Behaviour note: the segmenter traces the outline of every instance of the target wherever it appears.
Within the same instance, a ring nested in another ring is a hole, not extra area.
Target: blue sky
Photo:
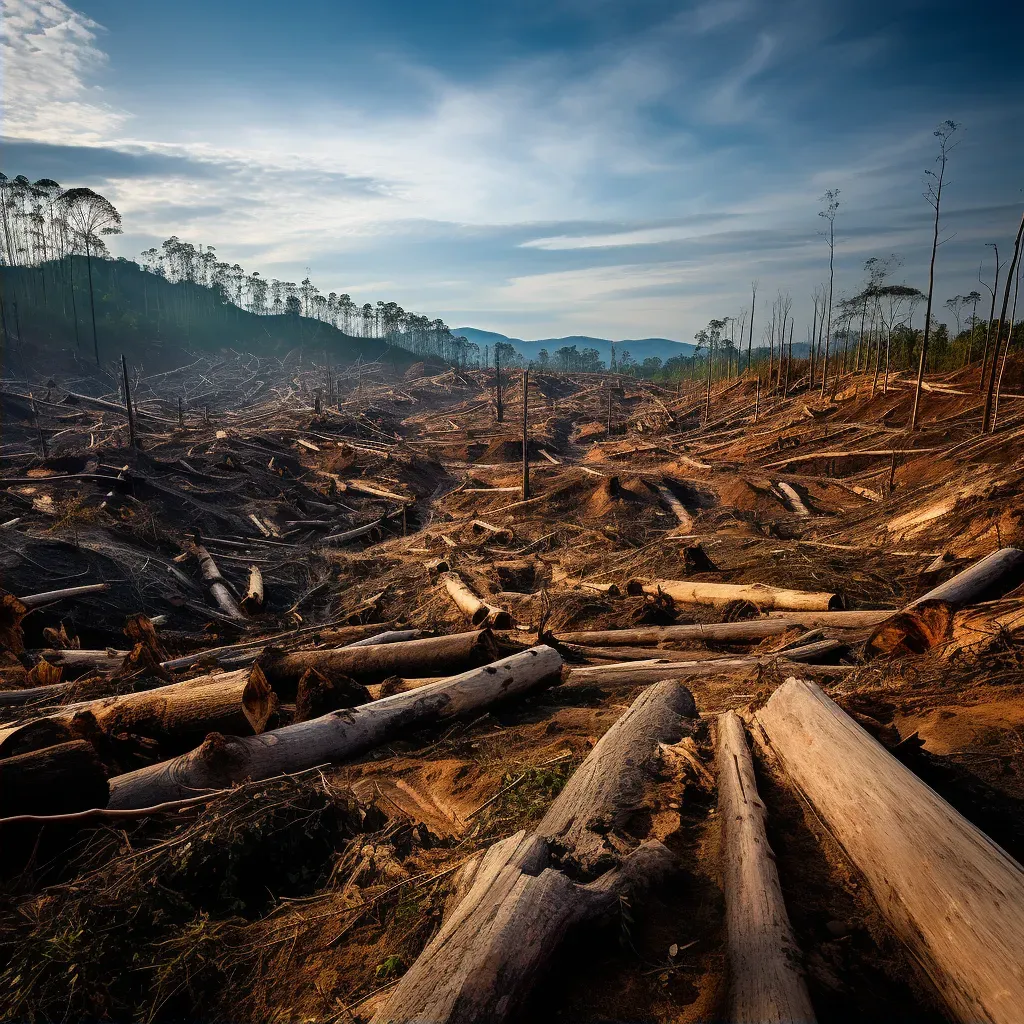
[[[117,204],[126,221],[115,251],[130,256],[174,233],[266,275],[299,281],[308,272],[322,290],[348,291],[359,303],[385,298],[448,321],[530,338],[582,333],[617,338],[656,335],[688,340],[707,320],[745,309],[754,277],[764,301],[789,290],[802,336],[813,289],[828,271],[817,201],[826,188],[840,188],[836,291],[856,290],[865,258],[899,253],[905,260],[897,278],[924,287],[930,234],[921,178],[936,154],[932,129],[946,117],[964,123],[951,162],[936,300],[972,290],[989,241],[1008,251],[1024,199],[1024,60],[1020,60],[1021,5],[980,1],[968,9],[942,0],[718,0],[696,4],[655,0],[530,0],[511,2],[180,0],[2,0],[3,171],[97,187]]]

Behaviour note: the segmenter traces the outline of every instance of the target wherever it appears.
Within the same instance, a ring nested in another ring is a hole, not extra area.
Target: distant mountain
[[[556,350],[562,347],[575,345],[580,352],[585,348],[596,348],[606,365],[610,365],[612,340],[586,336],[573,336],[527,341],[498,333],[467,327],[452,328],[452,333],[480,346],[481,354],[485,345],[492,347],[500,341],[510,344],[527,359],[536,360],[541,349],[546,349],[553,359]],[[657,356],[665,361],[673,357],[690,357],[694,351],[694,345],[661,338],[648,338],[632,340],[614,341],[616,358],[620,360],[626,352],[640,364],[645,358]]]

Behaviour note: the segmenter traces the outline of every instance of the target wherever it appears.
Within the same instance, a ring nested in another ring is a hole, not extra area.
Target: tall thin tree
[[[911,414],[908,426],[913,431],[917,426],[924,373],[926,367],[932,317],[935,263],[939,242],[941,198],[945,182],[945,174],[949,153],[957,144],[950,142],[960,125],[951,120],[946,120],[932,134],[939,139],[939,154],[936,160],[939,166],[938,172],[930,169],[926,171],[927,183],[925,198],[934,210],[933,235],[924,327],[917,378]]]
[[[1024,215],[1023,215],[1016,235],[1013,256],[1007,270],[1002,305],[995,331],[992,368],[989,378],[983,415],[982,432],[989,432],[992,428],[992,409],[1003,325],[1006,320],[1012,284],[1015,280],[1018,263],[1021,253],[1022,241],[1024,241]],[[1008,351],[1013,331],[1010,322],[1006,345]]]
[[[839,189],[826,190],[820,201],[825,204],[824,209],[820,210],[818,215],[828,222],[828,228],[825,236],[829,251],[829,283],[827,301],[827,309],[824,352],[822,364],[822,374],[821,397],[825,395],[828,371],[834,279],[835,221],[839,205]]]

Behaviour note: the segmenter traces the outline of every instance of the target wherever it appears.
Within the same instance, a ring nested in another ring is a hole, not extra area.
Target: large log
[[[878,625],[866,642],[865,650],[868,655],[901,655],[921,653],[951,638],[954,626],[954,616],[959,609],[993,597],[1000,597],[1019,583],[1024,576],[1024,550],[1008,546],[991,553],[939,586],[927,592]]]
[[[757,714],[753,736],[771,752],[864,877],[881,912],[935,988],[954,1019],[969,1024],[1018,1024],[1024,1001],[1024,868],[886,751],[815,685],[792,677],[783,684]]]
[[[498,629],[510,629],[514,623],[509,613],[495,606],[483,601],[473,593],[455,573],[445,573],[442,578],[445,588],[455,604],[470,620],[474,626],[488,625]]]
[[[717,718],[718,799],[722,832],[722,864],[726,911],[727,946],[730,966],[728,1019],[737,1024],[794,1024],[816,1020],[799,967],[799,951],[788,918],[773,855],[765,833],[766,809],[758,795],[755,776],[742,720],[731,710]]]
[[[78,739],[0,760],[0,817],[26,813],[49,814],[68,813],[105,805],[108,798],[107,774],[91,744]]]
[[[654,595],[660,592],[679,603],[721,607],[740,601],[750,602],[762,610],[773,609],[786,609],[812,611],[830,611],[843,609],[842,597],[834,593],[802,591],[775,587],[764,584],[729,584],[657,579],[647,583],[637,580],[627,582],[627,591],[632,594],[644,593]]]
[[[782,635],[794,629],[826,626],[837,629],[859,629],[877,625],[892,614],[891,610],[875,611],[840,611],[811,613],[781,612],[767,618],[730,622],[668,626],[654,626],[595,631],[559,632],[555,637],[559,642],[598,646],[610,646],[692,641],[708,643],[724,642],[729,643],[759,642],[764,639]]]
[[[404,732],[471,711],[523,693],[559,676],[563,660],[553,648],[541,646],[414,690],[254,736],[239,738],[211,734],[201,746],[183,756],[112,778],[110,807],[140,807],[183,798],[202,790],[224,788],[247,779],[257,780],[350,758]],[[400,646],[384,645],[381,650]]]
[[[425,1020],[438,1024],[484,1021],[499,1024],[519,1009],[570,927],[615,911],[621,896],[634,897],[674,867],[670,853],[656,840],[639,845],[625,831],[625,825],[642,804],[657,767],[659,743],[673,743],[692,730],[695,711],[691,694],[677,683],[666,682],[645,692],[591,751],[532,834],[521,832],[496,844],[466,866],[456,884],[456,906],[373,1019],[372,1024]]]
[[[47,717],[52,721],[72,727],[78,715],[89,715],[101,731],[111,734],[126,732],[150,737],[176,749],[186,749],[212,731],[244,735],[262,731],[276,706],[276,699],[261,669],[255,668],[215,676],[207,676],[120,696],[104,697],[65,706],[50,713]],[[12,744],[24,740],[25,731],[33,722],[0,728],[0,756]]]
[[[272,682],[285,688],[297,682],[304,672],[314,669],[324,674],[342,674],[365,684],[380,682],[391,676],[409,677],[446,675],[493,661],[499,654],[493,636],[488,629],[450,635],[389,643],[292,652],[266,659],[264,670]]]
[[[567,682],[574,684],[585,683],[597,685],[646,685],[666,679],[682,680],[720,675],[743,675],[756,672],[760,668],[774,667],[780,671],[800,671],[809,674],[827,676],[840,675],[852,670],[856,666],[799,664],[784,657],[768,656],[762,657],[728,658],[709,659],[689,662],[642,661],[605,665],[569,668]]]

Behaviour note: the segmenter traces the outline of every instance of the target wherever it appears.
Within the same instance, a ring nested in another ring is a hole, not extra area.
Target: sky
[[[939,317],[945,298],[977,289],[980,262],[991,281],[991,241],[1008,257],[1024,201],[1024,5],[979,0],[968,8],[945,0],[513,0],[494,4],[475,0],[173,0],[0,0],[1,170],[93,187],[113,201],[125,219],[113,252],[130,257],[174,234],[269,277],[298,281],[308,274],[322,291],[348,292],[357,303],[386,299],[456,326],[471,326],[529,339],[582,333],[616,339],[656,336],[688,340],[711,318],[739,315],[758,280],[758,334],[778,290],[792,294],[799,341],[811,314],[811,294],[829,275],[820,196],[838,188],[835,297],[856,292],[869,257],[902,257],[892,280],[926,288],[933,213],[923,194],[926,169],[935,169],[937,124],[958,121],[944,195],[935,292]]]

